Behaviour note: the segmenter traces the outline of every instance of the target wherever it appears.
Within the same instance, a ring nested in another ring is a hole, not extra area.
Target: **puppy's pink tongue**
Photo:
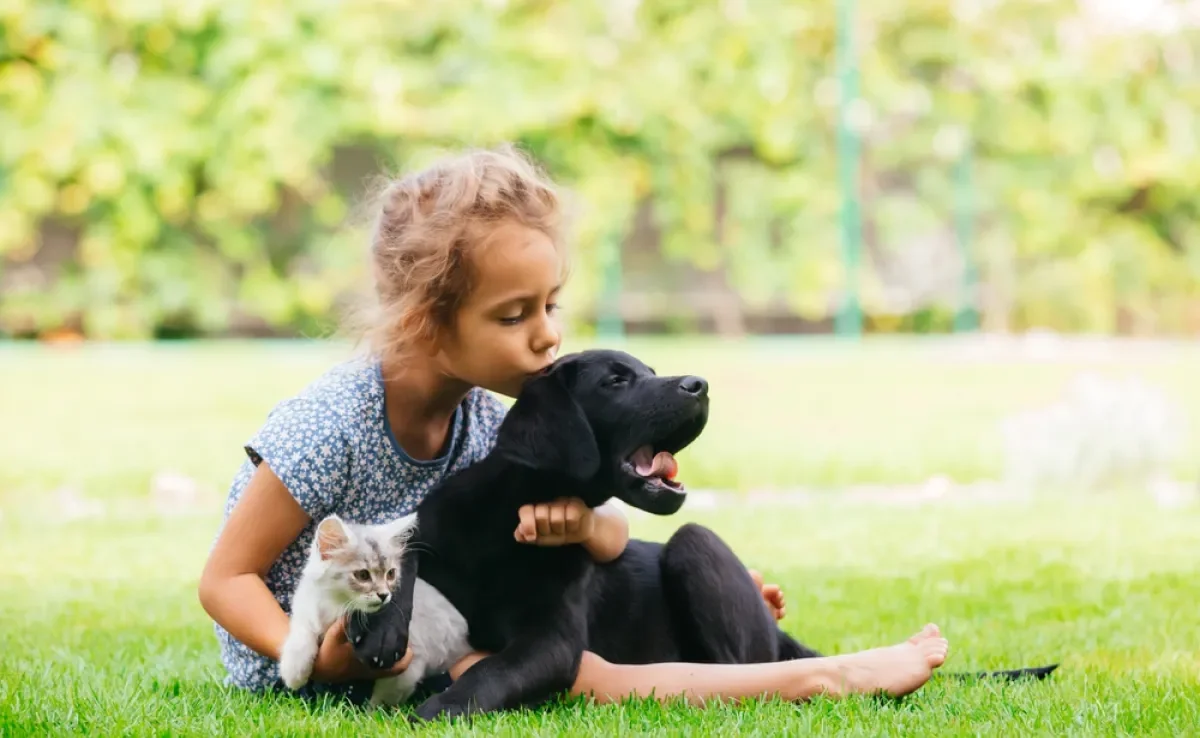
[[[668,452],[664,451],[657,454],[653,460],[653,468],[651,472],[651,476],[668,479],[674,479],[678,472],[678,465],[673,455]]]
[[[652,450],[648,445],[637,450],[631,458],[634,463],[636,473],[644,477],[652,477],[673,479],[677,473],[678,469],[676,461],[671,453],[663,451],[651,457]]]

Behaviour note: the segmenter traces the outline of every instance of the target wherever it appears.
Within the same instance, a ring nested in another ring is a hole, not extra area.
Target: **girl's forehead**
[[[523,229],[519,232],[510,231],[504,234],[497,234],[486,247],[475,252],[473,265],[477,276],[476,291],[481,295],[495,294],[522,290],[543,293],[557,286],[561,278],[562,256],[548,235],[533,229]]]

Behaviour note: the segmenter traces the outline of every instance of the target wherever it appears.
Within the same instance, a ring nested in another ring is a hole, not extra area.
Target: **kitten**
[[[335,620],[347,613],[373,613],[388,603],[397,589],[400,565],[407,540],[417,525],[415,513],[391,522],[377,525],[350,524],[331,514],[317,525],[309,557],[293,597],[289,632],[280,657],[280,675],[289,689],[299,689],[308,681],[321,639]],[[370,703],[392,705],[405,701],[427,675],[442,673],[471,651],[467,638],[467,621],[435,588],[418,578],[414,584],[412,616],[409,631],[409,644],[414,654],[409,666],[401,675],[376,680]]]

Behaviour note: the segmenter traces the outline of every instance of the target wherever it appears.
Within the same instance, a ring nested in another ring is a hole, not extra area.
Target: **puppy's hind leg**
[[[663,587],[686,661],[736,664],[761,663],[820,655],[794,641],[780,630],[746,568],[724,541],[708,528],[691,523],[682,526],[666,543],[661,554],[661,567]]]

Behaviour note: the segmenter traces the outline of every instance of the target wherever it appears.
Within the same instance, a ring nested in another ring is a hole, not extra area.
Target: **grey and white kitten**
[[[337,619],[347,613],[373,613],[387,604],[397,588],[400,565],[408,540],[417,524],[415,513],[386,524],[368,525],[347,523],[334,514],[319,522],[307,561],[293,598],[288,636],[281,651],[280,676],[290,689],[300,689],[309,679],[322,636]],[[470,652],[465,618],[435,588],[418,578],[414,584],[413,607],[409,630],[409,643],[414,655],[407,670],[397,676],[375,680],[371,704],[395,705],[408,699],[420,681],[428,675],[444,672]]]

